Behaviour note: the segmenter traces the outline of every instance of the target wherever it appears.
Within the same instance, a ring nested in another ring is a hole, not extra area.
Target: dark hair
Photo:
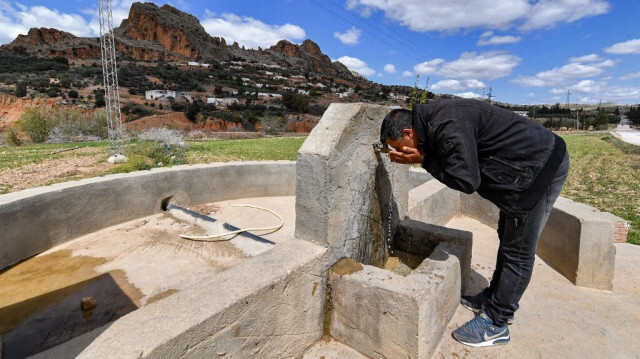
[[[394,109],[386,115],[382,123],[380,134],[380,142],[385,144],[386,139],[396,140],[402,137],[402,130],[413,127],[412,117],[412,113],[410,110],[402,109]]]

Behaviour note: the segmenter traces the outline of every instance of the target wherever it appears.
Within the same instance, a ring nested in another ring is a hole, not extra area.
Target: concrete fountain
[[[0,196],[1,284],[14,277],[14,288],[40,275],[61,263],[79,262],[78,266],[60,269],[62,278],[71,273],[78,279],[47,287],[35,282],[32,296],[28,293],[0,307],[0,316],[14,313],[12,322],[0,328],[5,355],[42,358],[237,357],[300,358],[322,339],[332,338],[371,358],[431,358],[471,278],[472,233],[441,226],[460,212],[489,224],[495,220],[496,210],[480,197],[461,195],[431,180],[426,173],[391,163],[385,156],[372,150],[388,107],[363,104],[332,104],[303,145],[296,161],[252,162],[186,166],[110,176],[44,187]],[[620,218],[607,214],[595,214],[577,204],[561,199],[540,242],[541,251],[574,284],[611,290],[615,252],[612,242]],[[178,237],[184,231],[206,232],[211,211],[197,211],[213,203],[252,197],[286,198],[291,208],[281,235],[264,241],[250,233],[229,242],[193,243]],[[84,319],[78,300],[88,294],[97,298],[96,313]],[[75,318],[78,327],[59,327],[68,318]],[[560,249],[555,237],[567,238]],[[23,344],[38,337],[36,347]]]

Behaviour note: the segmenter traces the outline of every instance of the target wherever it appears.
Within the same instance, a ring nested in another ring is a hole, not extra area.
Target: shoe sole
[[[460,340],[454,337],[457,341],[465,345],[473,347],[486,347],[500,345],[506,345],[510,340],[510,336],[506,336],[506,337],[497,338],[489,341],[478,343],[471,343],[463,341]]]

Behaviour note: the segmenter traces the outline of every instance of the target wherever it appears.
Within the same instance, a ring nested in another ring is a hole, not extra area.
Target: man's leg
[[[489,287],[489,291],[490,293],[494,291],[499,281],[500,275],[502,271],[503,267],[502,250],[502,245],[507,215],[500,209],[499,215],[498,228],[497,230],[499,242],[499,246],[496,259],[496,263],[492,277]]]
[[[498,277],[493,279],[491,296],[487,305],[487,312],[496,325],[503,326],[519,307],[519,302],[530,281],[539,237],[567,176],[569,167],[569,159],[567,154],[556,175],[544,194],[525,219],[512,218],[506,217],[504,230],[500,245],[500,257],[497,262],[502,261],[502,270]]]
[[[457,329],[453,333],[454,338],[464,344],[475,346],[488,346],[508,343],[510,339],[509,329],[507,323],[519,306],[519,302],[530,281],[539,236],[545,224],[567,176],[569,167],[569,158],[567,154],[554,179],[543,196],[525,219],[519,219],[501,216],[499,227],[500,247],[496,267],[503,267],[494,274],[491,285],[492,292],[486,310],[480,310],[479,314],[473,319]],[[500,225],[504,225],[503,230],[500,230]]]
[[[495,288],[499,280],[500,274],[502,271],[502,253],[501,246],[499,246],[495,267],[489,287],[483,289],[480,293],[473,295],[462,295],[460,302],[463,306],[472,311],[478,313],[481,309],[485,309],[492,292]],[[498,227],[497,232],[500,243],[501,243],[504,232],[506,214],[500,209],[499,216]]]

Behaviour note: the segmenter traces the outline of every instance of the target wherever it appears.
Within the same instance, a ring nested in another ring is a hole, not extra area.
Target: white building
[[[529,118],[529,112],[527,111],[512,111],[518,115]]]
[[[238,102],[238,98],[207,98],[207,104],[213,104],[217,106],[228,106]]]
[[[258,97],[265,97],[276,98],[280,98],[283,96],[280,94],[274,93],[270,93],[258,92]]]
[[[167,90],[149,90],[145,92],[145,99],[150,100],[167,101],[171,99],[178,100],[183,98],[192,101],[191,94],[187,92],[183,92]]]

